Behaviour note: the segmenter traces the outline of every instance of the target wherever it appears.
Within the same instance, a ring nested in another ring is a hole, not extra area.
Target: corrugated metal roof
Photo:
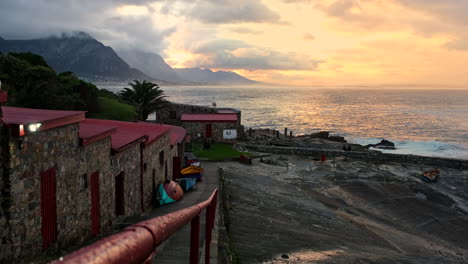
[[[237,122],[237,114],[182,114],[181,117],[181,121],[188,122]]]
[[[2,106],[3,116],[3,122],[8,125],[24,125],[32,123],[40,123],[42,124],[39,130],[44,130],[79,122],[85,119],[85,111],[69,111],[53,110],[35,109],[12,107]]]
[[[169,128],[171,135],[171,145],[173,145],[177,143],[181,143],[185,137],[186,133],[186,129],[185,129],[182,127],[169,125],[163,124],[159,124],[148,122],[141,121],[138,123],[143,123],[156,126],[161,126]]]
[[[81,122],[80,124],[79,135],[81,142],[82,145],[85,146],[102,139],[106,137],[110,136],[116,132],[117,127],[115,126],[106,126],[93,124],[89,124],[85,122]]]
[[[81,123],[88,125],[92,125],[111,126],[116,127],[116,132],[112,136],[112,150],[117,152],[121,150],[127,146],[141,139],[147,138],[146,144],[150,144],[158,138],[170,131],[170,128],[168,127],[155,124],[151,124],[143,122],[129,122],[109,120],[87,119]]]

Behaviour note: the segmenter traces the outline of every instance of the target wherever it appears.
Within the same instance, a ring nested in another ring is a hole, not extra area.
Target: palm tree
[[[135,80],[129,84],[132,88],[125,88],[118,94],[122,99],[130,104],[135,106],[138,116],[138,120],[146,120],[149,114],[157,111],[163,108],[167,102],[164,98],[167,97],[162,93],[164,93],[157,84],[152,83],[145,80],[142,82]]]

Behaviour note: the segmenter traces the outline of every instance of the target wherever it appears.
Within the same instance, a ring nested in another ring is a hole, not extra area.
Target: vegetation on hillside
[[[7,90],[9,94],[7,105],[11,106],[42,109],[65,110],[76,110],[87,111],[87,116],[92,118],[109,119],[128,121],[132,121],[136,119],[145,120],[150,113],[161,108],[164,100],[163,91],[155,84],[146,81],[130,83],[135,94],[130,97],[131,91],[118,95],[103,89],[98,89],[94,84],[81,80],[71,72],[63,72],[58,74],[46,62],[41,56],[30,53],[12,53],[0,54],[0,79],[3,90]]]

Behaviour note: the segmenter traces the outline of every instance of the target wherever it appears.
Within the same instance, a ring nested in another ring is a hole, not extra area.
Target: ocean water
[[[335,135],[345,136],[348,141],[361,144],[377,143],[384,138],[396,143],[397,150],[387,152],[468,159],[468,90],[440,89],[397,89],[389,87],[364,87],[348,88],[312,87],[308,88],[284,87],[232,87],[210,86],[201,87],[187,86],[169,86],[163,88],[170,101],[181,103],[210,106],[215,102],[218,107],[236,108],[242,111],[242,122],[245,127],[278,129],[282,131],[286,127],[296,134],[307,134],[323,130],[330,131]],[[115,91],[120,90],[118,86],[100,87]]]

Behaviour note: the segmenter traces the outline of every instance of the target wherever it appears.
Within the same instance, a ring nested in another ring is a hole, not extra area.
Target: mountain
[[[238,84],[242,85],[249,84],[254,84],[258,82],[251,80],[246,78],[234,72],[220,71],[213,72],[213,71],[209,69],[193,68],[176,68],[175,70],[182,79],[187,81],[200,83],[223,84]]]
[[[0,37],[0,52],[6,53],[9,52],[29,52],[43,56],[46,61],[50,65],[58,72],[70,71],[75,73],[78,76],[89,80],[98,81],[126,81],[136,79],[141,79],[152,80],[147,75],[136,69],[130,67],[125,61],[120,58],[112,48],[104,45],[100,42],[85,33],[80,32],[70,35],[63,34],[62,36],[28,40],[6,40]]]
[[[147,75],[155,78],[171,82],[178,82],[183,81],[172,67],[168,65],[160,55],[153,53],[144,52],[131,50],[119,50],[117,52],[122,59],[123,59],[132,67],[139,69]]]

